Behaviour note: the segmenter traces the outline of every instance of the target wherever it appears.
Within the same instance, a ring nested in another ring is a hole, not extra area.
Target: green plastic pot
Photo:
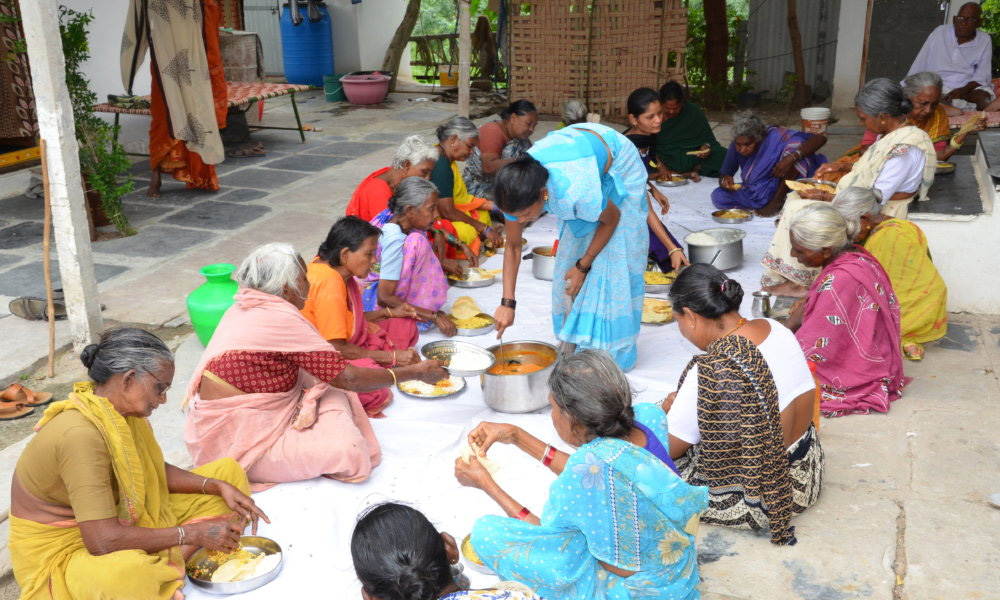
[[[340,83],[340,79],[343,75],[342,74],[324,75],[323,77],[324,85],[324,93],[328,102],[333,102],[346,101],[346,96],[343,90],[343,84]]]
[[[225,312],[234,302],[234,297],[238,289],[238,283],[232,279],[232,274],[235,270],[235,266],[227,263],[219,263],[205,266],[199,270],[200,274],[204,276],[207,281],[188,295],[186,302],[188,311],[193,327],[198,338],[204,346],[208,345],[216,328]]]

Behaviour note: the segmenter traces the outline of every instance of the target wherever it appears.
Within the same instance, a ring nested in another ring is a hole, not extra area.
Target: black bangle
[[[575,267],[581,272],[586,275],[590,272],[593,266],[592,264],[590,267],[583,267],[580,261],[580,259],[578,259],[575,264]]]
[[[509,308],[516,311],[516,305],[517,303],[515,299],[509,298],[501,298],[500,302],[501,306]]]

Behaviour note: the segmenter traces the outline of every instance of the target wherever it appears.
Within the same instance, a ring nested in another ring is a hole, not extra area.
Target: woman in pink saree
[[[902,389],[910,380],[904,376],[900,337],[900,307],[888,276],[877,260],[863,248],[852,245],[843,216],[828,203],[806,206],[793,217],[790,229],[791,254],[806,266],[823,269],[812,284],[804,301],[794,308],[787,324],[793,329],[807,359],[815,364],[815,373],[821,385],[821,412],[828,417],[859,413],[888,412],[890,403],[902,397]]]
[[[408,306],[412,307],[420,319],[414,325],[418,331],[425,331],[436,324],[445,336],[454,336],[457,328],[450,318],[440,310],[447,300],[448,283],[444,270],[426,233],[439,217],[437,207],[438,195],[436,186],[427,180],[411,176],[401,182],[390,199],[387,209],[370,221],[382,231],[375,256],[375,262],[367,276],[360,281],[365,311],[374,311],[380,306],[395,310]]]
[[[224,315],[191,379],[187,393],[186,443],[196,466],[227,456],[237,460],[246,471],[255,491],[280,482],[303,480],[323,476],[349,482],[363,481],[380,461],[380,448],[358,394],[385,390],[396,382],[417,379],[433,383],[448,375],[435,360],[389,369],[364,369],[348,363],[299,312],[310,289],[302,259],[289,244],[267,244],[254,250],[236,271],[240,288],[234,304]]]

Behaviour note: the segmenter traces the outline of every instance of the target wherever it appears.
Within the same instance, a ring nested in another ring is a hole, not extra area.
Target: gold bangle
[[[957,150],[962,148],[962,143],[956,143],[956,137],[958,136],[955,136],[950,139],[949,143],[950,147]]]
[[[396,375],[392,369],[387,367],[386,371],[388,371],[392,377],[394,386],[398,386]]]
[[[683,252],[683,249],[680,247],[675,247],[675,248],[671,250],[668,252],[668,256],[670,256],[674,254],[676,252]]]
[[[203,495],[208,493],[206,491],[206,486],[209,480],[209,477],[205,477],[201,485],[201,492]]]
[[[391,313],[391,308],[387,306],[386,308],[386,312],[389,314],[390,318],[394,318],[392,312]]]

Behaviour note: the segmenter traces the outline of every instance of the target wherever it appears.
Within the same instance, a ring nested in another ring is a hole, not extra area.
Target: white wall
[[[836,48],[836,59],[834,68],[832,106],[835,111],[849,109],[853,106],[853,100],[858,90],[867,15],[867,2],[860,0],[845,0],[841,3]]]
[[[376,70],[381,68],[385,53],[393,36],[405,13],[407,0],[366,0],[359,4],[351,4],[350,0],[326,0],[333,26],[335,68],[338,73],[345,73],[362,70]],[[411,70],[409,64],[409,53],[405,51],[397,74],[409,76]]]
[[[97,94],[99,101],[105,102],[108,94],[123,94],[125,90],[122,82],[119,56],[127,9],[125,1],[97,0],[60,0],[61,4],[80,12],[92,11],[94,18],[90,25],[89,38],[91,59],[83,66],[84,73],[90,79],[91,87]],[[149,119],[145,117],[122,115],[121,120],[122,130],[120,139],[129,151],[144,152],[148,150],[148,139]],[[133,90],[135,94],[144,95],[150,92],[150,69],[148,59],[138,71]],[[105,115],[109,121],[114,118],[110,115]]]

